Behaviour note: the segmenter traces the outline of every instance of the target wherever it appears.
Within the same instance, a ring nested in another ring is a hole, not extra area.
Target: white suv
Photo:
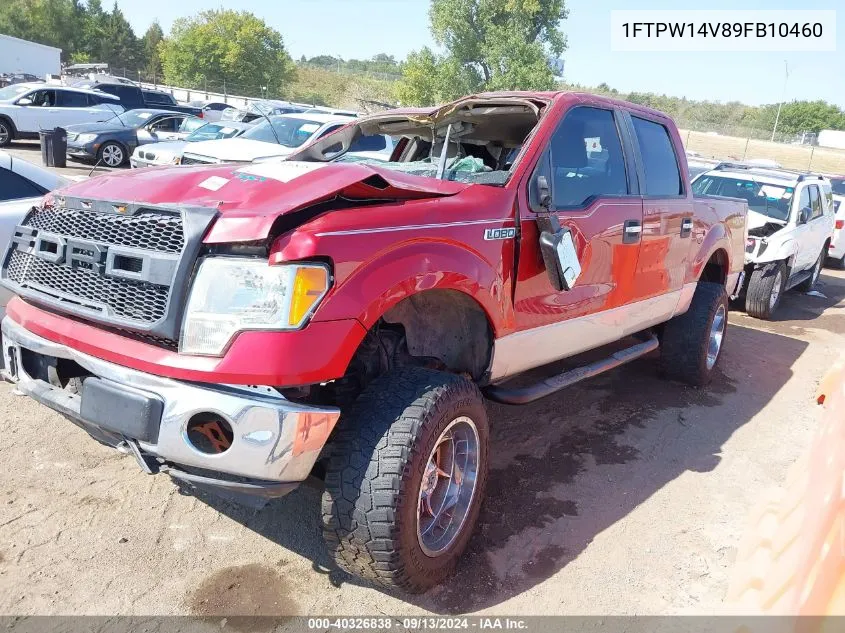
[[[834,215],[830,181],[822,176],[777,169],[766,169],[743,164],[722,163],[712,170],[699,175],[692,184],[694,194],[720,195],[747,200],[749,209],[747,226],[745,306],[748,315],[769,320],[778,306],[783,292],[794,287],[808,292],[817,281],[830,244],[834,226]]]
[[[38,138],[38,131],[82,123],[90,123],[104,121],[123,111],[119,98],[99,91],[40,83],[22,83],[0,88],[0,147],[6,146],[15,138]]]
[[[841,176],[830,177],[832,188],[833,205],[835,216],[835,225],[831,243],[828,252],[828,263],[834,267],[841,269],[845,269],[845,177]]]

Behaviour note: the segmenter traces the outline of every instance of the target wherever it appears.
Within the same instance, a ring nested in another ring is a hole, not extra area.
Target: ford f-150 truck
[[[100,440],[135,456],[140,468],[244,499],[280,497],[311,476],[323,478],[322,525],[327,545],[340,567],[381,584],[421,592],[447,576],[470,538],[485,490],[491,440],[484,397],[503,403],[523,404],[658,349],[664,373],[697,386],[709,382],[725,342],[729,298],[742,284],[747,203],[730,198],[692,197],[685,157],[675,125],[665,114],[631,104],[583,94],[514,92],[470,96],[441,107],[390,111],[362,118],[280,160],[244,165],[185,166],[109,174],[49,194],[18,226],[2,263],[2,282],[17,295],[8,305],[1,333],[6,376],[20,391],[68,417]],[[599,347],[596,360],[531,384],[508,382],[525,371]],[[347,155],[349,147],[363,136],[388,134],[397,142],[389,162]]]

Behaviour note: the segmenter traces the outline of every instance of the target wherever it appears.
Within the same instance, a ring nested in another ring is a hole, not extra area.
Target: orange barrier
[[[845,616],[845,355],[832,368],[821,382],[817,398],[824,406],[823,419],[808,453],[793,466],[782,489],[772,492],[752,513],[751,524],[738,549],[737,561],[726,599],[733,610],[747,614],[802,616]],[[843,623],[821,618],[794,620],[789,629],[809,633],[833,630]]]

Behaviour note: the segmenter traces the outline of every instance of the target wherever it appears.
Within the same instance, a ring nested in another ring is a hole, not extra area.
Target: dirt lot
[[[0,489],[0,614],[380,614],[493,612],[499,614],[696,614],[718,612],[748,508],[762,491],[782,480],[788,467],[808,444],[819,414],[812,400],[818,380],[843,347],[845,274],[825,270],[820,289],[827,298],[788,293],[776,323],[763,323],[733,311],[720,375],[708,390],[696,390],[660,380],[650,357],[524,408],[491,405],[494,467],[480,526],[454,580],[421,597],[394,596],[357,582],[330,566],[318,535],[318,490],[305,487],[257,512],[210,498],[196,498],[177,489],[166,476],[143,476],[133,459],[100,445],[59,416],[13,393],[11,385],[0,385],[0,455],[4,472]]]
[[[696,152],[705,157],[724,160],[765,159],[778,161],[784,168],[802,171],[814,171],[831,174],[845,174],[845,150],[780,143],[685,130],[679,130],[686,150]]]

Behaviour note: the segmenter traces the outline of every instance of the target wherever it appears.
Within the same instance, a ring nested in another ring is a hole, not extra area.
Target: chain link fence
[[[704,158],[723,160],[742,160],[761,159],[772,160],[789,169],[819,172],[827,174],[845,174],[845,149],[825,148],[810,144],[816,137],[808,134],[776,133],[772,142],[772,130],[731,125],[716,125],[687,120],[678,120],[677,123],[687,152],[694,153]]]

